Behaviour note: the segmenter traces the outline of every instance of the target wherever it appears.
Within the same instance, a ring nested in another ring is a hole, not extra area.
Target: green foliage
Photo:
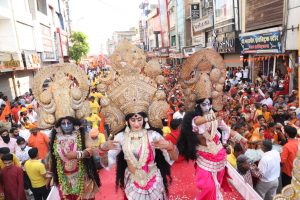
[[[84,33],[80,32],[73,32],[70,37],[71,41],[71,45],[72,44],[69,50],[70,56],[70,58],[76,61],[76,63],[79,63],[80,59],[84,56],[86,56],[89,50],[89,46],[87,42],[87,37]]]

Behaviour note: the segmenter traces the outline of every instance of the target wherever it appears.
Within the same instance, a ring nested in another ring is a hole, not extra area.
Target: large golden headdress
[[[102,112],[103,112],[107,122],[110,126],[112,134],[115,134],[125,127],[125,115],[132,113],[144,112],[148,114],[150,124],[154,127],[162,127],[161,119],[166,117],[168,106],[167,102],[165,101],[166,97],[164,91],[158,90],[158,86],[164,82],[164,77],[160,75],[162,73],[158,62],[152,61],[149,63],[146,62],[146,58],[141,49],[133,45],[127,41],[123,41],[116,49],[110,58],[113,68],[119,75],[112,84],[109,85],[106,92],[109,97],[101,99],[101,104],[103,107]]]
[[[196,100],[204,98],[212,98],[213,108],[218,111],[223,108],[223,86],[225,82],[226,76],[226,71],[225,67],[224,62],[220,54],[218,54],[215,50],[211,49],[203,49],[193,54],[190,58],[187,59],[182,68],[180,75],[180,83],[183,89],[186,98],[185,101],[186,108],[189,110],[193,110],[195,105]]]
[[[88,80],[86,75],[82,69],[77,66],[73,64],[57,64],[56,65],[52,65],[40,69],[34,78],[33,85],[33,93],[39,104],[39,111],[38,128],[48,128],[53,126],[57,120],[63,117],[70,116],[81,119],[88,115],[90,110],[88,102],[84,101],[88,93]]]

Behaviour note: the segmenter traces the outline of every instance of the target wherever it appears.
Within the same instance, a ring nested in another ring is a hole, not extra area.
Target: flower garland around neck
[[[143,129],[143,130],[136,132],[131,131],[126,133],[125,134],[124,145],[124,149],[123,149],[125,156],[128,160],[129,159],[134,166],[135,168],[140,169],[144,166],[147,160],[149,152],[148,145],[148,139],[147,130]],[[132,138],[137,138],[135,137],[140,136],[141,140],[141,154],[139,159],[138,159],[135,157],[133,152],[134,150],[132,149],[133,147],[131,143]]]
[[[79,199],[81,198],[84,192],[84,168],[82,159],[78,159],[78,169],[77,180],[77,185],[74,187],[72,187],[69,183],[67,176],[65,175],[63,166],[62,161],[58,153],[57,145],[57,141],[55,138],[53,149],[54,147],[54,154],[56,159],[57,167],[58,178],[59,184],[63,193],[69,195],[67,194],[79,195]],[[77,143],[78,151],[82,151],[82,143],[80,135],[80,132],[76,131],[77,133]],[[66,199],[65,194],[63,198],[64,199]]]

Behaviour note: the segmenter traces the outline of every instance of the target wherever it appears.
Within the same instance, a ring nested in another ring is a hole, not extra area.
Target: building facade
[[[65,15],[64,0],[2,0],[0,3],[0,39],[1,43],[0,48],[0,84],[2,92],[11,99],[28,92],[31,85],[35,70],[43,66],[64,61],[64,58],[68,58],[68,31],[64,24]]]

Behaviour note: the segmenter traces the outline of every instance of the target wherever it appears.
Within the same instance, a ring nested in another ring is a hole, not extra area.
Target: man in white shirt
[[[265,93],[265,94],[260,90],[262,89],[258,89],[258,91],[263,98],[264,96],[264,99],[260,102],[262,106],[263,105],[265,104],[269,107],[272,107],[273,105],[273,101],[270,97],[270,93],[268,92]]]
[[[28,111],[27,114],[28,120],[29,118],[30,123],[34,123],[38,121],[38,117],[36,112],[33,110],[33,107],[30,103],[27,107]]]
[[[242,77],[242,73],[239,68],[238,71],[235,75],[237,80],[240,81]]]
[[[249,80],[248,75],[249,77],[249,71],[248,67],[244,67],[244,69],[242,71],[242,76],[243,78],[242,79],[248,82]]]
[[[262,145],[262,149],[264,153],[258,165],[259,170],[262,175],[262,176],[257,184],[255,189],[257,192],[263,199],[268,200],[272,200],[276,193],[279,183],[278,179],[281,171],[280,164],[281,161],[279,152],[274,149],[273,151],[272,148],[272,142],[269,140],[264,140]]]
[[[173,119],[183,119],[183,118],[185,114],[185,108],[184,104],[179,104],[178,107],[180,109],[173,114]]]

